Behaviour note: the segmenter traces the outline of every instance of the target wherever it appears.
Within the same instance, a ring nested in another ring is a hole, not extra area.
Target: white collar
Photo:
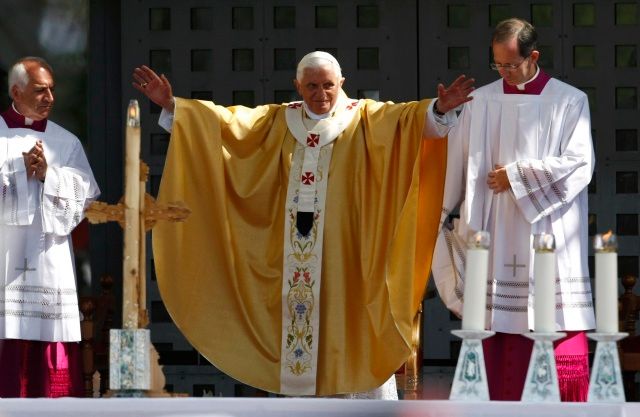
[[[331,117],[335,110],[337,106],[339,100],[336,100],[336,102],[329,112],[322,114],[317,114],[311,111],[310,110],[306,103],[306,102],[303,101],[303,107],[307,115],[310,119],[316,120],[320,120],[325,119]]]
[[[521,91],[525,90],[525,85],[535,80],[539,74],[540,73],[540,69],[539,66],[536,65],[536,72],[532,78],[520,84],[516,85],[517,89]]]

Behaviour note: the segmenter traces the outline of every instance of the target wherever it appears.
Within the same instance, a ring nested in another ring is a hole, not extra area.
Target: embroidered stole
[[[320,293],[324,220],[327,185],[333,142],[351,122],[362,102],[341,97],[333,116],[319,121],[311,132],[303,124],[304,112],[301,101],[288,104],[285,114],[287,125],[297,142],[292,159],[285,207],[282,298],[282,330],[280,392],[289,395],[315,395],[318,352]],[[313,213],[313,221],[310,232],[303,236],[296,227],[297,212]]]

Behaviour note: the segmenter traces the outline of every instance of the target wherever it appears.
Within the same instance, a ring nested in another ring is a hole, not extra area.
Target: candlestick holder
[[[564,337],[566,333],[558,332],[534,332],[524,334],[524,336],[534,340],[534,344],[529,365],[522,397],[522,402],[560,402],[560,396],[556,365],[553,345],[553,341]]]
[[[450,396],[450,400],[468,401],[489,401],[489,395],[482,343],[483,339],[493,336],[495,332],[483,330],[452,330],[452,334],[456,335],[462,339],[462,345],[457,364],[451,391]]]
[[[597,341],[597,346],[589,385],[588,402],[625,402],[625,395],[624,391],[619,358],[619,354],[616,342],[629,335],[626,333],[596,333],[587,334],[590,339]]]
[[[109,386],[113,396],[120,397],[138,397],[145,396],[144,392],[150,389],[150,331],[146,329],[110,329]]]

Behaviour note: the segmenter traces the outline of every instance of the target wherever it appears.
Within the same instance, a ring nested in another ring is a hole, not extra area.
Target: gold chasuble
[[[292,206],[289,180],[293,170],[302,169],[300,192],[308,182],[306,151],[288,128],[286,112],[299,105],[264,105],[253,109],[237,106],[226,108],[202,101],[177,99],[172,134],[158,198],[159,202],[184,201],[193,213],[185,223],[160,223],[153,229],[153,250],[160,293],[172,318],[191,344],[217,368],[242,382],[270,392],[299,395],[282,384],[283,357],[288,358],[287,322],[283,323],[283,303],[291,303],[291,289],[305,280],[309,300],[291,309],[294,316],[311,306],[318,315],[317,323],[310,321],[304,334],[291,334],[292,341],[298,336],[315,349],[313,394],[321,396],[367,391],[382,385],[406,360],[410,352],[412,323],[425,291],[440,217],[446,158],[446,139],[421,139],[429,100],[396,104],[366,100],[354,101],[342,110],[353,112],[340,134],[330,143],[322,146],[313,173],[319,182],[314,220],[323,216],[322,234],[313,229],[309,236],[284,236],[295,228],[297,193]],[[320,247],[317,270],[322,272],[316,281],[304,269],[286,268],[285,237],[290,249],[304,251],[307,245]],[[315,132],[310,131],[307,146],[315,140]],[[306,373],[302,367],[293,371]]]

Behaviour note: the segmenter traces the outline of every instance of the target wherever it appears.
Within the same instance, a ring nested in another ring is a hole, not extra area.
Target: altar
[[[77,416],[108,417],[116,416],[137,417],[250,417],[258,415],[262,417],[282,417],[286,416],[307,417],[383,417],[515,417],[566,417],[570,416],[591,417],[634,417],[640,415],[640,403],[597,404],[589,403],[561,403],[553,404],[510,402],[462,402],[442,400],[399,401],[285,398],[231,398],[214,397],[210,398],[149,398],[135,399],[129,398],[83,399],[70,398],[56,399],[0,399],[0,417],[73,417]]]

